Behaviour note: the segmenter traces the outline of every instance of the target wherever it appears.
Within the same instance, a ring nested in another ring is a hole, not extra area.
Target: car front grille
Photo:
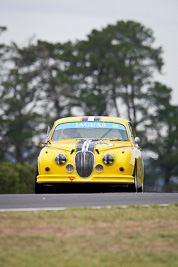
[[[93,172],[94,167],[95,157],[93,153],[89,151],[83,151],[85,152],[80,151],[76,153],[75,158],[75,166],[77,174],[82,178],[86,178],[90,177]]]

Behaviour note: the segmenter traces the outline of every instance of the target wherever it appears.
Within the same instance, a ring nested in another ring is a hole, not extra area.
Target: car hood
[[[131,147],[132,146],[130,142],[120,141],[101,140],[85,139],[76,139],[78,140],[72,139],[74,140],[66,140],[56,141],[50,142],[47,146],[52,149],[62,150],[71,152],[71,153],[79,151],[89,151],[93,152],[95,150],[94,149],[98,152],[108,150],[119,148]]]

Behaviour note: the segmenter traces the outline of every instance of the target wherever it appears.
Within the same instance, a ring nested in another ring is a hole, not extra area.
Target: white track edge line
[[[154,205],[162,207],[166,207],[170,205],[171,203],[169,204],[155,204],[141,205],[137,204],[133,205],[127,205],[109,206],[97,206],[79,207],[58,207],[40,208],[18,208],[4,209],[0,209],[0,212],[24,212],[47,211],[62,211],[71,208],[79,208],[98,209],[106,208],[109,209],[113,207],[127,208],[130,207],[139,206],[144,207],[148,207],[152,205]]]

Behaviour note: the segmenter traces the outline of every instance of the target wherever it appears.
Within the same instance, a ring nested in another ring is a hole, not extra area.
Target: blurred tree
[[[8,155],[9,159],[21,162],[29,160],[32,160],[36,152],[36,148],[34,140],[38,140],[37,135],[40,135],[40,130],[44,131],[45,125],[63,116],[70,116],[72,107],[71,102],[72,97],[74,94],[68,78],[65,73],[65,64],[67,65],[63,58],[64,50],[67,50],[67,46],[58,43],[54,45],[46,42],[39,41],[35,44],[28,44],[26,47],[20,48],[14,43],[9,48],[10,52],[8,73],[1,83],[1,92],[2,96],[0,109],[1,115],[1,121],[2,133],[1,137],[3,141],[1,156]]]
[[[58,43],[54,44],[38,40],[37,44],[22,50],[23,54],[26,58],[33,55],[36,65],[40,66],[40,70],[38,74],[38,80],[36,84],[36,88],[41,92],[41,108],[46,121],[53,121],[63,116],[70,116],[72,112],[71,111],[72,106],[70,105],[73,94],[73,91],[71,87],[69,78],[65,73],[65,69],[68,62],[66,62],[63,55],[65,50],[67,50],[67,44],[62,44]]]
[[[4,92],[2,84],[6,77],[7,73],[7,67],[6,65],[8,54],[9,49],[8,48],[5,44],[1,43],[0,44],[0,141],[2,145],[3,141],[3,138],[2,138],[4,130],[3,129],[3,111],[2,113],[3,104]],[[5,148],[4,150],[4,148],[1,144],[0,148],[0,159],[4,159]],[[8,29],[4,26],[0,26],[0,35]]]
[[[109,85],[106,80],[107,77],[105,71],[107,72],[109,66],[105,63],[107,56],[107,41],[104,34],[100,33],[90,37],[89,35],[87,41],[79,41],[73,46],[73,50],[71,52],[68,56],[68,58],[70,61],[70,65],[67,71],[67,73],[73,81],[76,95],[76,102],[81,108],[85,115],[109,115],[108,104],[111,98],[107,94],[109,91]],[[105,43],[101,40],[105,39]]]
[[[119,72],[117,71],[115,77],[111,77],[115,80],[116,87],[115,85],[116,96],[118,94],[121,98],[126,107],[128,120],[132,121],[135,128],[136,128],[141,124],[145,123],[147,117],[149,105],[147,100],[147,96],[148,86],[151,82],[153,72],[161,70],[163,63],[161,56],[162,49],[160,47],[155,49],[153,45],[155,40],[152,31],[141,24],[133,21],[121,21],[114,25],[108,25],[106,29],[105,28],[105,33],[112,37],[112,43],[114,47],[113,51],[116,51],[114,57],[118,59],[115,65],[118,71],[117,65],[119,65]]]
[[[150,157],[149,161],[148,172],[152,183],[155,179],[155,169],[156,171],[156,179],[162,180],[162,185],[168,185],[172,176],[178,176],[178,120],[177,113],[178,115],[178,106],[171,105],[171,89],[161,83],[155,82],[155,84],[149,88],[149,94],[150,104],[152,107],[150,117],[150,122],[147,126],[148,130],[148,141],[145,145],[145,150],[155,153],[154,157]]]
[[[150,29],[145,27],[141,24],[133,21],[120,21],[113,25],[109,25],[100,31],[94,30],[88,36],[87,40],[77,42],[73,52],[73,57],[71,57],[70,66],[76,81],[78,80],[78,95],[81,102],[82,110],[83,108],[86,114],[103,115],[114,114],[120,116],[126,112],[128,119],[132,121],[135,127],[145,123],[148,113],[149,103],[147,95],[148,87],[152,80],[152,74],[156,71],[161,71],[163,63],[161,56],[162,48],[154,48],[154,38],[153,33]],[[118,107],[122,104],[122,109]]]
[[[32,159],[33,154],[36,150],[34,144],[34,138],[37,133],[39,129],[40,115],[37,104],[39,99],[39,93],[37,89],[36,91],[35,80],[37,79],[38,71],[33,67],[34,60],[29,57],[27,61],[23,56],[22,50],[14,43],[13,43],[10,49],[11,57],[9,63],[9,70],[5,80],[1,84],[2,101],[1,110],[1,124],[3,128],[2,135],[2,146],[6,152],[6,156],[12,160],[21,162]]]
[[[5,44],[0,43],[0,60],[1,58],[1,61],[4,56],[4,51],[5,53],[4,48],[6,48]],[[5,31],[8,29],[4,26],[0,26],[0,35]],[[2,67],[2,63],[0,66]]]

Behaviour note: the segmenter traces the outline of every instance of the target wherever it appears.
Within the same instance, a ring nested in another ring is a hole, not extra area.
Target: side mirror
[[[140,138],[139,137],[135,137],[135,143],[139,144],[138,143],[140,142]]]
[[[46,146],[46,143],[44,142],[39,142],[39,147],[42,148]]]

